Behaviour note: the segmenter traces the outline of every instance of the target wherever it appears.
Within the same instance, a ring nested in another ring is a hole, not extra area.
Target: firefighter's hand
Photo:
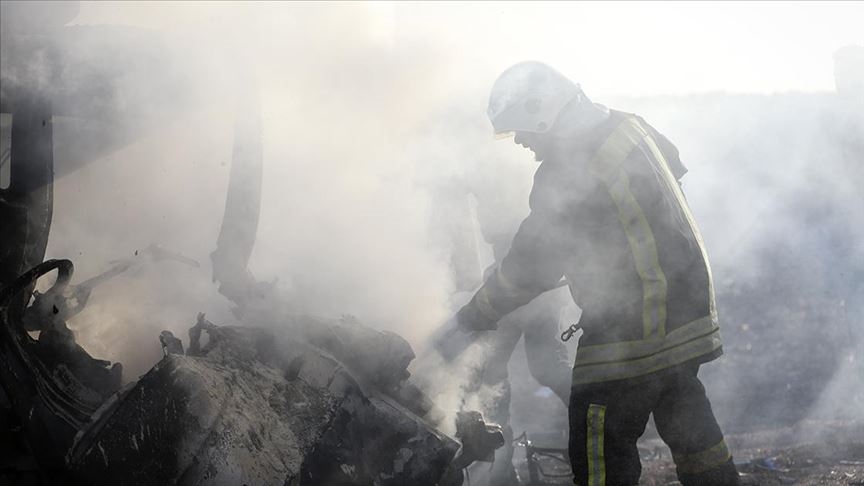
[[[464,330],[459,324],[457,316],[453,316],[440,327],[436,331],[431,338],[434,349],[447,361],[452,361],[462,354],[479,336],[479,332],[473,332]]]
[[[458,357],[486,331],[496,329],[497,325],[477,312],[477,316],[470,305],[464,307],[440,327],[432,336],[433,346],[446,361],[451,361]]]
[[[466,332],[477,331],[488,331],[497,329],[497,321],[490,319],[478,311],[475,306],[470,303],[461,308],[454,317],[456,320],[460,329]]]

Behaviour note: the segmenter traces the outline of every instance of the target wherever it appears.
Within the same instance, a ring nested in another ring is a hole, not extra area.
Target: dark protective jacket
[[[580,325],[583,330],[575,360],[573,381],[574,385],[637,377],[689,361],[707,362],[722,354],[711,276],[701,237],[678,181],[686,171],[673,144],[636,115],[613,111],[607,121],[587,135],[558,140],[536,172],[529,204],[532,211],[522,223],[498,271],[489,278],[459,314],[460,322],[471,322],[478,328],[491,328],[503,316],[555,286],[565,276],[575,301],[583,310]]]

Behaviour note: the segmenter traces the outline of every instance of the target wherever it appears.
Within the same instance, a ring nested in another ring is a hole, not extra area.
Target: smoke
[[[57,174],[54,217],[47,258],[72,258],[80,282],[154,242],[201,262],[200,269],[169,261],[147,264],[96,289],[86,310],[69,322],[81,344],[96,357],[124,362],[130,381],[159,359],[158,332],[165,328],[182,337],[199,310],[219,324],[235,321],[212,281],[209,257],[219,232],[230,165],[235,104],[254,83],[261,99],[265,168],[260,224],[250,269],[260,281],[273,281],[293,312],[324,315],[352,314],[371,326],[401,333],[419,350],[430,332],[457,308],[448,230],[460,214],[485,211],[482,224],[467,222],[454,232],[472,235],[479,251],[475,275],[492,259],[484,237],[512,232],[525,213],[535,165],[530,154],[507,142],[493,140],[484,114],[487,90],[499,72],[515,61],[541,57],[578,80],[595,101],[639,114],[677,145],[689,170],[683,186],[706,240],[717,283],[726,357],[703,372],[723,426],[783,422],[809,415],[848,416],[861,396],[862,310],[860,302],[864,205],[855,181],[861,180],[862,112],[834,93],[830,52],[853,39],[853,4],[834,14],[812,5],[789,7],[712,6],[715,14],[694,12],[695,6],[468,4],[441,6],[426,4],[127,3],[87,2],[54,39],[67,60],[57,73],[39,71],[46,87],[57,81],[66,112],[54,117]],[[465,375],[453,371],[439,402],[444,409],[459,408]],[[728,36],[739,18],[771,28],[780,42],[743,31],[741,38]],[[519,427],[545,427],[543,420],[515,413]],[[482,366],[483,354],[470,354],[466,368]],[[770,401],[753,392],[744,404],[741,391],[763,389]],[[101,76],[113,80],[105,88],[91,82]],[[810,29],[811,23],[832,26],[831,32]],[[516,383],[520,390],[538,389],[536,383]],[[4,54],[4,82],[11,65]]]
[[[812,414],[825,416],[826,406],[849,411],[860,401],[862,323],[864,316],[858,303],[862,290],[862,199],[853,182],[861,176],[861,153],[864,129],[858,106],[835,94],[792,94],[753,96],[718,95],[650,100],[622,100],[622,104],[646,116],[677,144],[691,173],[684,178],[685,191],[703,230],[716,279],[719,311],[727,356],[716,366],[707,366],[704,374],[720,418],[732,429],[779,423],[788,424]]]
[[[79,93],[92,105],[104,105],[114,128],[88,131],[87,160],[72,159],[67,149],[78,141],[84,123],[75,118],[55,118],[57,168],[54,221],[47,257],[73,257],[81,280],[105,270],[111,260],[130,256],[154,242],[201,262],[199,271],[163,261],[96,289],[88,309],[70,322],[83,345],[98,357],[125,362],[130,379],[158,360],[157,332],[165,327],[182,336],[198,310],[205,310],[217,323],[234,321],[210,280],[209,254],[214,248],[224,205],[230,159],[235,99],[243,98],[241,76],[254,79],[261,96],[265,168],[261,220],[251,270],[261,280],[274,281],[294,312],[327,315],[352,314],[379,328],[397,330],[416,344],[438,323],[446,319],[449,285],[444,256],[427,242],[428,200],[415,186],[415,152],[401,147],[443,93],[435,79],[438,52],[427,46],[393,46],[374,15],[375,7],[361,5],[203,6],[139,6],[84,4],[71,32],[63,33],[75,42],[60,47],[70,65],[58,75],[68,99]],[[69,71],[112,75],[113,89],[94,93]],[[128,43],[130,60],[105,54],[117,32]],[[135,25],[104,30],[98,22]],[[141,34],[128,41],[129,30]]]

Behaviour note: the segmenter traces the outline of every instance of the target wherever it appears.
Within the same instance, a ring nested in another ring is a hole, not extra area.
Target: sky
[[[503,67],[528,58],[546,61],[580,82],[588,93],[641,95],[682,94],[717,91],[752,93],[832,90],[831,55],[840,46],[864,43],[864,2],[450,2],[290,3],[174,2],[170,4],[138,2],[84,2],[77,24],[115,23],[173,29],[182,28],[239,30],[242,25],[255,25],[248,39],[236,39],[238,43],[273,44],[272,37],[289,38],[317,19],[319,34],[332,34],[341,29],[352,31],[349,37],[403,49],[405,45],[433,44],[446,51],[449,82],[487,85]]]

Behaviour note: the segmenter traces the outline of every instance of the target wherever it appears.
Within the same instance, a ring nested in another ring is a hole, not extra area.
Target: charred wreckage
[[[80,102],[83,94],[63,84],[70,73],[92,78],[88,89],[106,88],[102,95],[111,97],[113,74],[64,63],[63,46],[88,33],[63,27],[74,11],[62,8],[45,13],[39,33],[22,32],[4,27],[2,111],[13,115],[10,150],[2,156],[9,170],[9,184],[0,190],[0,404],[4,438],[0,444],[9,454],[0,473],[0,484],[110,484],[461,485],[464,467],[477,460],[489,460],[504,440],[499,426],[485,423],[479,412],[458,412],[455,438],[442,433],[438,428],[445,416],[412,380],[407,368],[415,355],[409,344],[397,334],[370,329],[353,318],[329,319],[292,315],[266,285],[256,281],[247,268],[257,228],[262,168],[262,157],[257,100],[246,100],[237,114],[231,172],[223,225],[212,261],[220,292],[233,302],[241,326],[216,326],[200,313],[186,344],[166,330],[159,336],[165,356],[136,382],[122,386],[122,366],[92,357],[77,341],[65,322],[84,307],[94,286],[124,271],[142,259],[119,261],[101,276],[73,285],[73,263],[67,259],[43,261],[52,217],[54,172],[52,116],[71,114],[98,127],[119,123],[121,113],[111,112],[111,102],[95,107]],[[48,60],[49,84],[28,82],[28,64],[36,55]],[[111,43],[138,48],[139,32],[110,31]],[[144,251],[152,259],[171,259],[198,265],[156,245]],[[37,279],[56,270],[56,280],[47,292],[34,292]],[[131,140],[120,135],[110,140],[118,146]],[[85,152],[69,158],[84,164]],[[11,6],[3,17],[14,17]]]

